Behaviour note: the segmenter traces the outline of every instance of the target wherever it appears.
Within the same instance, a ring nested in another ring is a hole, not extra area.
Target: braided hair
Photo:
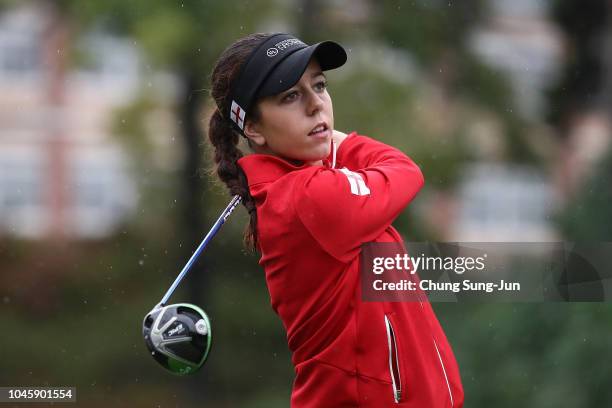
[[[214,150],[213,158],[215,171],[218,177],[227,187],[231,196],[239,195],[250,216],[250,221],[244,232],[244,245],[252,251],[258,251],[257,230],[257,214],[254,200],[250,193],[246,176],[237,163],[238,159],[242,157],[243,153],[238,147],[240,135],[232,126],[228,118],[224,118],[223,113],[228,111],[231,86],[236,79],[242,66],[250,54],[261,42],[266,40],[272,34],[255,33],[239,39],[224,50],[213,68],[211,76],[211,94],[217,106],[209,121],[208,136]],[[255,121],[259,120],[260,116],[258,109],[254,107],[252,112],[248,112],[249,119]]]

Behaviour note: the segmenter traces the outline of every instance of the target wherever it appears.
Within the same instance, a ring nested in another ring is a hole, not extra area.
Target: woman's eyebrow
[[[289,89],[284,91],[279,94],[279,97],[282,98],[288,94],[295,90],[295,89],[298,85],[297,84],[295,85]],[[311,76],[311,78],[314,78],[318,76],[322,76],[325,78],[326,78],[325,74],[321,71],[316,71],[318,72],[314,72]]]
[[[291,93],[291,92],[296,90],[297,85],[294,85],[294,86],[280,93],[279,95],[283,96],[288,94]]]
[[[295,87],[295,86],[292,87],[282,92],[277,95],[277,100],[281,100],[286,96],[290,94],[292,92],[296,90]]]

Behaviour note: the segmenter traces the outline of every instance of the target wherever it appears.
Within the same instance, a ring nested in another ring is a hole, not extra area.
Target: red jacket
[[[272,306],[284,323],[296,373],[291,399],[292,408],[355,407],[462,407],[464,398],[458,367],[451,348],[429,302],[362,302],[359,274],[359,253],[362,242],[402,242],[402,238],[391,224],[422,187],[424,180],[420,170],[411,159],[397,149],[352,132],[338,148],[334,169],[327,160],[323,166],[295,166],[275,156],[256,154],[243,157],[238,162],[248,178],[250,191],[256,202],[259,246]]]

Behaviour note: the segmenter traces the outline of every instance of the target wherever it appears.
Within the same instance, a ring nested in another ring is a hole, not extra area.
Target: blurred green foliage
[[[454,349],[461,371],[466,394],[466,406],[483,407],[491,406],[508,407],[519,405],[530,407],[591,407],[608,406],[612,398],[607,390],[611,369],[603,362],[610,353],[610,339],[612,335],[612,327],[608,324],[612,310],[610,304],[585,303],[563,304],[457,304],[446,303],[433,305]]]
[[[610,181],[612,177],[612,150],[610,150],[585,184],[577,193],[572,201],[562,213],[558,215],[558,219],[565,236],[574,241],[612,241],[612,211],[610,211],[610,203],[612,203],[612,185]]]
[[[471,0],[458,2],[448,1],[432,1],[422,0],[410,1],[384,0],[376,3],[377,11],[374,27],[390,45],[407,49],[423,63],[427,65],[439,59],[450,50],[465,52],[467,36],[472,27],[480,21],[487,11],[487,2],[480,0]]]

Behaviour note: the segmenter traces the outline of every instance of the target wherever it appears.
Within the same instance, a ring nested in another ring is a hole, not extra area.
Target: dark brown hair
[[[210,141],[214,148],[214,171],[222,182],[226,185],[231,196],[240,195],[243,204],[249,213],[250,221],[244,232],[244,245],[253,251],[258,251],[257,228],[257,214],[254,200],[249,191],[246,176],[237,163],[238,159],[242,157],[243,153],[237,146],[241,136],[232,126],[228,118],[224,118],[223,113],[228,111],[231,86],[239,74],[241,68],[252,51],[273,34],[255,33],[242,38],[238,40],[225,49],[218,59],[211,73],[211,94],[217,106],[209,121],[208,136]],[[255,121],[259,120],[259,112],[255,107],[252,112],[247,112],[249,119]]]

